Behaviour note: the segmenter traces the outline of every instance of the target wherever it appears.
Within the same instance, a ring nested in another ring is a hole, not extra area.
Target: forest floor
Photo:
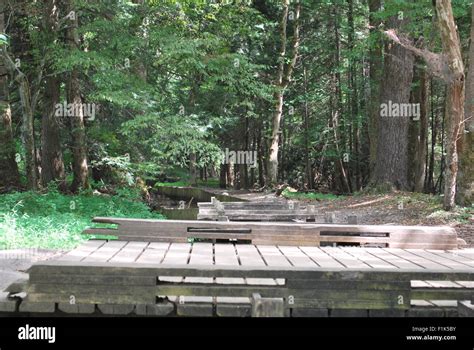
[[[288,199],[309,205],[314,205],[319,213],[331,212],[335,214],[335,223],[345,223],[347,216],[357,216],[358,224],[381,225],[385,224],[400,225],[427,225],[431,226],[448,225],[455,228],[460,238],[464,239],[469,246],[474,247],[474,208],[458,208],[450,213],[443,210],[440,197],[431,195],[405,192],[395,192],[388,194],[358,194],[351,196],[341,196],[315,200],[305,198],[305,193],[298,199],[293,195]],[[285,194],[278,196],[271,192],[253,192],[234,190],[221,191],[212,189],[216,192],[226,192],[230,195],[236,196],[251,201],[286,201]]]

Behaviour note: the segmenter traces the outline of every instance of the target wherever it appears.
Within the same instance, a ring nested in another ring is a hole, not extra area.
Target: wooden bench
[[[210,202],[198,202],[199,212],[197,218],[199,220],[224,221],[293,221],[297,220],[304,221],[315,221],[316,213],[314,205],[302,206],[297,202],[290,201],[286,203],[282,202],[269,201],[263,202],[222,202],[213,197]]]
[[[394,248],[449,249],[457,249],[459,244],[466,244],[461,239],[457,239],[456,230],[447,226],[432,227],[427,226],[358,225],[348,225],[305,223],[257,222],[186,221],[114,218],[106,217],[95,217],[92,222],[118,225],[118,228],[90,228],[85,230],[83,234],[104,235],[112,235],[123,241],[172,242],[207,241],[213,242],[220,240],[242,241],[255,244],[269,244],[295,246],[351,245],[386,247]]]

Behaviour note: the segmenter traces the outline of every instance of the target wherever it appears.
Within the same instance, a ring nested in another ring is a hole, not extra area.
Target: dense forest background
[[[75,193],[137,187],[143,190],[157,182],[218,183],[221,188],[248,189],[271,189],[285,183],[300,191],[347,194],[363,191],[410,191],[444,195],[444,209],[452,209],[456,203],[471,206],[474,174],[472,137],[473,126],[474,70],[469,69],[469,59],[474,57],[471,1],[467,0],[283,0],[224,1],[120,0],[48,0],[42,1],[0,0],[0,98],[2,122],[0,126],[0,190],[4,193],[23,191]],[[248,152],[244,162],[230,159],[228,153]],[[408,115],[382,115],[395,105]]]

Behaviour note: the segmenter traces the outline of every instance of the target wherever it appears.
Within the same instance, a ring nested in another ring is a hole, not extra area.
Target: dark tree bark
[[[370,35],[373,40],[370,46],[369,56],[370,72],[369,71],[370,89],[369,118],[368,127],[369,142],[370,146],[369,173],[372,174],[375,168],[377,152],[377,142],[378,126],[380,114],[380,88],[383,58],[382,43],[378,28],[380,24],[380,20],[375,18],[375,14],[380,11],[381,5],[381,0],[369,0],[369,9],[370,13],[369,17]]]
[[[410,181],[412,184],[412,189],[416,192],[423,192],[426,172],[427,147],[429,103],[428,84],[429,83],[428,74],[425,69],[415,68],[415,81],[417,81],[417,85],[413,92],[413,103],[416,103],[420,105],[420,113],[419,120],[415,120],[410,123],[410,141],[409,145],[410,149]]]
[[[60,136],[60,128],[57,117],[55,115],[55,105],[59,103],[60,95],[60,82],[58,77],[53,73],[51,68],[47,68],[48,75],[46,79],[46,86],[44,100],[44,108],[42,120],[41,146],[41,178],[43,186],[47,186],[50,181],[58,181],[60,189],[65,190],[65,173]],[[48,42],[52,43],[57,41],[57,37],[59,18],[59,13],[58,0],[48,0],[45,5],[44,20],[45,26],[42,30],[48,34]]]
[[[17,163],[15,159],[15,146],[12,128],[12,120],[10,103],[9,99],[8,78],[8,72],[3,59],[0,63],[0,114],[1,118],[0,125],[0,191],[8,190],[10,187],[16,188],[20,187],[20,176]],[[5,22],[6,0],[0,0],[0,32],[5,34]],[[7,48],[3,47],[2,50]]]
[[[86,137],[84,119],[82,108],[75,108],[79,113],[71,118],[72,151],[73,157],[73,180],[71,186],[71,191],[74,192],[88,187],[88,167],[87,152]],[[83,102],[81,94],[80,78],[78,69],[73,69],[69,75],[69,79],[67,83],[67,89],[68,103],[72,104],[75,106],[82,105]],[[74,13],[73,17],[68,25],[67,36],[66,38],[71,50],[80,50],[80,40],[78,32],[78,17],[75,11],[72,0],[68,0],[67,9],[68,14]]]

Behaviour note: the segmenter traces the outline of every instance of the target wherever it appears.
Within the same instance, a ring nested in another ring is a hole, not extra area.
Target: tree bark
[[[455,205],[456,182],[458,167],[458,157],[457,144],[460,134],[461,126],[464,120],[464,91],[465,85],[464,67],[461,52],[460,42],[454,19],[450,0],[437,0],[436,5],[444,56],[446,57],[451,76],[450,82],[448,86],[446,109],[447,132],[446,147],[446,168],[444,198],[444,210],[451,210]]]
[[[280,124],[283,112],[284,93],[289,83],[298,56],[299,40],[299,19],[301,6],[299,0],[296,0],[294,15],[294,29],[291,58],[289,63],[285,65],[285,60],[288,59],[286,50],[287,40],[287,28],[289,8],[289,0],[283,0],[283,9],[280,24],[280,47],[278,63],[277,77],[275,81],[274,103],[274,108],[272,120],[272,131],[267,171],[268,185],[273,185],[277,183],[278,171],[278,158],[280,135]]]
[[[376,165],[374,175],[374,181],[376,185],[393,189],[404,190],[409,190],[408,171],[408,130],[410,118],[403,116],[386,116],[382,117],[379,110]],[[401,45],[393,43],[388,43],[385,48],[384,75],[381,86],[381,104],[408,104],[410,101],[410,93],[413,74],[414,57],[412,53]],[[388,21],[388,26],[392,28],[398,28],[402,26],[402,21],[392,16]]]
[[[382,44],[378,28],[380,24],[380,20],[375,18],[375,14],[380,11],[381,5],[381,0],[369,0],[369,9],[370,13],[369,17],[370,35],[373,40],[370,46],[369,56],[370,70],[369,76],[370,82],[370,99],[369,108],[370,114],[368,126],[369,143],[370,145],[369,172],[372,176],[375,168],[377,152],[377,143],[378,125],[380,113],[380,90],[381,74],[383,58]]]
[[[71,126],[73,162],[73,179],[70,190],[74,193],[81,189],[88,188],[88,169],[87,150],[84,117],[82,108],[75,108],[79,113],[71,118]],[[79,72],[77,69],[73,69],[70,73],[67,85],[68,99],[68,103],[77,106],[83,103],[81,94]],[[77,30],[78,26],[78,17],[76,12],[73,20],[70,20],[67,32],[67,41],[72,51],[80,49],[80,42],[79,35]],[[75,11],[72,0],[68,0],[68,14]]]
[[[428,75],[425,69],[415,68],[415,81],[417,81],[417,86],[413,92],[413,103],[420,104],[420,114],[419,119],[410,123],[410,143],[409,143],[411,163],[410,170],[410,183],[412,183],[412,189],[416,192],[423,192],[425,179],[427,147],[428,123],[429,104],[428,85]]]
[[[65,190],[65,172],[60,137],[60,129],[58,121],[55,115],[55,107],[60,98],[60,82],[57,76],[54,75],[51,68],[47,69],[49,74],[46,80],[45,100],[42,121],[42,131],[41,138],[42,142],[41,153],[41,178],[43,186],[47,186],[50,181],[58,181],[60,189]],[[50,0],[45,4],[44,20],[45,26],[43,30],[48,34],[48,42],[54,43],[57,39],[59,15],[58,0]]]
[[[3,60],[0,63],[0,113],[1,117],[0,126],[0,183],[1,191],[7,190],[12,187],[16,188],[20,187],[20,176],[17,163],[15,159],[15,145],[13,136],[11,110],[9,98],[8,77],[8,73],[7,68]],[[0,32],[5,34],[5,19],[4,14],[6,10],[6,0],[0,0]],[[2,48],[6,50],[6,47]]]
[[[469,53],[468,57],[469,63],[469,67],[466,78],[466,97],[464,111],[464,131],[460,138],[461,139],[459,152],[460,156],[460,160],[457,184],[457,191],[456,200],[459,205],[470,206],[474,201],[473,197],[474,191],[474,3],[471,10],[472,12]]]

